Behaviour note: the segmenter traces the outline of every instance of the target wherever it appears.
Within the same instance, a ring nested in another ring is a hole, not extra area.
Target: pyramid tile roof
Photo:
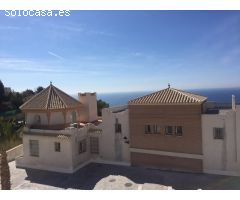
[[[200,104],[207,100],[207,97],[202,96],[194,94],[180,90],[168,87],[167,89],[164,89],[135,99],[128,101],[129,105],[142,104],[150,104],[148,105],[155,104]]]
[[[21,110],[43,110],[60,109],[75,108],[81,105],[81,103],[77,100],[67,94],[54,86],[51,83],[47,88],[43,90],[39,93],[35,95],[30,99],[22,105],[20,107]]]

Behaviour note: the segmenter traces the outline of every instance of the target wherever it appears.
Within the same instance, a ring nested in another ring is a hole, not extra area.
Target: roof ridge
[[[187,92],[173,88],[168,87],[168,88],[154,92],[150,94],[145,95],[141,97],[139,97],[129,101],[129,104],[146,104],[144,103],[151,104],[157,104],[161,103],[162,104],[175,103],[180,104],[184,103],[191,104],[196,104],[206,101],[207,97],[206,97],[199,95],[194,94],[189,92]]]
[[[196,96],[201,97],[199,96],[204,97],[206,96],[202,96],[197,94],[192,93],[177,89],[173,88],[170,89],[172,89],[183,94],[184,95],[194,99],[195,101],[199,101],[199,99],[194,96]]]
[[[66,108],[67,106],[66,102],[62,99],[62,98],[56,89],[57,89],[57,88],[53,86],[53,89],[54,91],[60,99],[65,106]]]
[[[150,96],[151,95],[153,95],[164,90],[166,90],[170,88],[165,88],[167,89],[159,90],[158,91],[148,94],[147,94],[143,96],[138,97],[132,100],[129,100],[129,102],[134,101],[138,99],[139,99]]]
[[[60,89],[56,87],[55,88],[58,92],[59,94],[59,92],[62,93],[73,100],[80,104],[81,104],[79,100],[77,99],[76,99],[70,95],[66,93]]]
[[[36,98],[41,94],[46,91],[49,86],[48,87],[44,89],[38,93],[33,96],[31,96],[33,97],[29,99],[23,104],[19,107],[20,109],[24,106],[28,104],[28,103]]]
[[[46,109],[48,109],[50,102],[50,97],[52,89],[52,84],[50,84],[48,93],[47,102],[45,106]]]

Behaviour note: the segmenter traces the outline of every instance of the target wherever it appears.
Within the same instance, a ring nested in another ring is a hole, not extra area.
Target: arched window
[[[36,125],[40,125],[41,123],[41,119],[40,115],[36,115],[34,116],[34,120],[33,124]]]
[[[74,111],[71,113],[72,123],[76,123],[77,122],[77,118],[76,111]]]

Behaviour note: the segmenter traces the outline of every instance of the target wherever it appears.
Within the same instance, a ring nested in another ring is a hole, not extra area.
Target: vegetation
[[[4,85],[0,79],[0,148],[7,150],[16,146],[22,143],[21,134],[22,129],[23,125],[24,117],[20,110],[19,111],[19,106],[21,105],[34,95],[42,91],[44,88],[40,86],[35,89],[34,91],[29,89],[26,90],[22,92],[15,92],[14,90],[8,91],[10,92],[5,93]]]
[[[9,190],[11,189],[10,174],[9,166],[7,160],[7,154],[5,150],[1,150],[1,160],[0,169],[1,185],[1,189],[4,190]]]
[[[102,109],[104,108],[108,108],[109,106],[109,104],[100,99],[100,100],[97,101],[97,110],[98,116],[102,116]]]
[[[1,105],[4,99],[4,86],[1,80],[0,81],[0,105]]]
[[[3,118],[0,118],[0,148],[6,150],[7,150],[16,146],[22,143],[21,133],[22,131],[23,124],[18,124],[16,121],[12,120],[7,121]]]
[[[42,86],[37,87],[34,91],[30,89],[26,89],[25,91],[21,92],[16,92],[13,90],[12,89],[9,93],[5,94],[4,87],[4,85],[0,79],[0,115],[2,115],[2,113],[13,110],[18,110],[20,105],[21,105],[28,100],[34,95],[40,92],[44,89]]]

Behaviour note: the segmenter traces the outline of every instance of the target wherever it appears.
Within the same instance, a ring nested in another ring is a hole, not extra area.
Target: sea
[[[207,89],[193,89],[185,90],[185,91],[204,96],[208,97],[208,101],[213,101],[217,103],[224,104],[231,104],[232,96],[233,95],[235,95],[237,104],[240,104],[240,87],[238,88],[227,88]],[[97,93],[97,99],[100,99],[106,102],[110,105],[110,107],[116,106],[125,105],[127,104],[129,100],[149,94],[156,91],[143,91],[141,92],[131,92],[101,93]]]

